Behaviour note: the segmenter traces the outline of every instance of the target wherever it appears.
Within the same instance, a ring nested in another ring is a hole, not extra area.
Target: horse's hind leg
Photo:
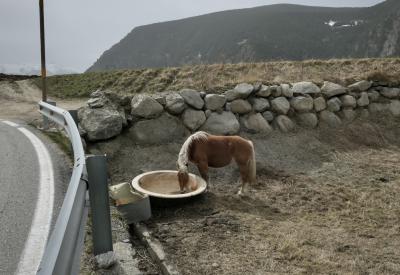
[[[237,194],[239,195],[243,195],[246,192],[249,181],[248,169],[246,164],[238,163],[239,168],[241,177],[241,185]]]

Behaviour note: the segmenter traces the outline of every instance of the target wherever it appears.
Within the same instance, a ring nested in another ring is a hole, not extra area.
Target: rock
[[[180,95],[184,98],[185,101],[188,105],[193,107],[193,108],[201,110],[204,106],[204,102],[200,95],[200,93],[195,90],[189,89],[184,89],[180,91]]]
[[[206,120],[206,116],[204,112],[202,111],[190,109],[186,109],[183,114],[182,117],[183,123],[186,127],[192,131],[194,131],[201,127],[202,126]]]
[[[298,123],[302,126],[308,128],[313,128],[317,127],[318,123],[318,118],[316,114],[314,113],[301,113],[297,115]]]
[[[174,93],[175,94],[170,94],[165,97],[166,101],[165,108],[170,114],[177,115],[181,114],[186,108],[187,106],[183,97],[178,94]]]
[[[341,124],[342,123],[340,118],[332,112],[327,110],[325,110],[320,112],[319,117],[321,123],[326,124],[331,127],[333,127],[335,128],[340,126]]]
[[[368,111],[369,109],[370,113],[377,113],[386,112],[388,109],[388,104],[380,103],[372,103],[368,106]]]
[[[95,91],[90,94],[90,98],[96,98],[101,97],[105,94],[100,90],[97,90]]]
[[[370,101],[372,102],[376,102],[378,101],[380,97],[380,93],[378,91],[372,90],[368,92],[368,96]]]
[[[291,89],[289,84],[281,84],[282,96],[289,98],[293,97],[293,91]]]
[[[272,122],[274,119],[274,115],[271,111],[267,111],[261,114],[263,115],[263,116],[267,122]]]
[[[264,98],[251,98],[249,100],[253,107],[253,110],[256,112],[263,112],[270,108],[270,104],[268,99]]]
[[[131,103],[131,114],[138,117],[147,118],[154,118],[159,116],[164,111],[163,106],[150,96],[140,94],[133,97]]]
[[[221,95],[213,94],[209,94],[205,96],[205,103],[206,109],[213,111],[216,111],[222,109],[227,101],[225,96]]]
[[[313,98],[309,97],[299,96],[298,97],[294,97],[290,102],[290,104],[297,112],[304,113],[309,112],[313,109],[314,105],[314,101]]]
[[[334,96],[341,95],[346,93],[346,88],[338,84],[327,81],[325,81],[323,86],[322,86],[321,90],[324,95],[329,98]]]
[[[335,112],[340,111],[342,104],[341,100],[335,96],[327,101],[327,109],[332,112]]]
[[[205,112],[206,118],[211,117],[209,116],[213,113],[212,112],[211,110],[206,110]]]
[[[352,108],[346,107],[348,108],[344,108],[340,113],[341,116],[344,121],[351,122],[356,118],[356,113],[354,109]]]
[[[398,88],[390,88],[384,87],[381,92],[381,93],[384,97],[392,99],[398,97],[400,93],[400,89]]]
[[[207,93],[203,91],[201,91],[200,94],[201,98],[204,99],[206,97]]]
[[[355,108],[357,106],[357,102],[355,98],[353,96],[349,95],[344,95],[340,97],[341,103],[342,101],[342,106],[344,107],[348,107]]]
[[[264,85],[262,85],[260,89],[256,94],[257,96],[266,98],[270,96],[271,96],[272,92],[272,91],[271,87]]]
[[[78,110],[78,117],[80,124],[82,128],[86,133],[87,138],[91,141],[104,140],[114,137],[120,134],[122,130],[123,119],[118,111],[106,108],[99,108],[93,109],[85,107]]]
[[[367,119],[369,116],[369,110],[367,109],[362,109],[357,111],[359,111],[359,116],[362,118]]]
[[[292,120],[288,117],[284,115],[279,115],[275,120],[275,124],[278,129],[283,132],[286,133],[291,131],[294,130],[295,126],[295,125]]]
[[[278,86],[274,85],[270,87],[272,91],[272,96],[274,97],[278,97],[282,96],[282,90],[281,86]]]
[[[261,82],[257,82],[253,84],[254,88],[254,92],[258,92],[261,88],[262,84]]]
[[[318,86],[311,82],[297,82],[299,83],[294,83],[292,89],[293,94],[317,94],[321,92],[320,88]]]
[[[246,116],[241,117],[241,123],[246,130],[251,133],[269,133],[273,130],[269,124],[265,119],[260,113],[255,113],[257,114],[244,115]]]
[[[229,90],[225,92],[224,95],[228,102],[235,100],[240,98],[240,95],[233,90]]]
[[[118,274],[140,275],[143,274],[138,268],[138,263],[132,258],[136,253],[136,251],[132,248],[132,244],[130,244],[128,239],[128,243],[122,242],[118,242],[113,244],[113,247],[114,251],[122,272],[116,274]]]
[[[246,99],[254,90],[254,86],[250,84],[246,83],[240,83],[242,84],[238,84],[234,89],[234,90],[239,96],[239,98],[244,99]]]
[[[220,114],[213,112],[202,127],[200,129],[207,132],[214,134],[221,135],[231,135],[236,134],[240,131],[240,126],[239,122],[235,116],[232,112],[224,112]]]
[[[109,252],[97,255],[96,257],[95,255],[95,259],[98,267],[102,269],[107,269],[114,265],[117,261],[117,259],[115,254],[113,251],[109,251]]]
[[[93,97],[95,98],[91,98],[87,101],[87,105],[91,108],[100,108],[107,104],[107,100],[103,97]]]
[[[357,101],[357,105],[360,107],[364,107],[369,105],[370,101],[369,102],[369,97],[367,92],[362,92],[359,99]]]
[[[241,83],[243,84],[239,84],[232,90],[228,90],[230,91],[225,92],[225,96],[227,100],[228,101],[232,101],[238,99],[246,99],[254,90],[254,89],[253,85],[245,83]]]
[[[280,97],[273,99],[271,102],[272,110],[279,114],[283,114],[283,115],[287,114],[290,108],[290,104],[288,100],[284,97]]]
[[[242,99],[238,99],[233,101],[232,100],[230,107],[232,112],[235,113],[240,114],[244,114],[248,113],[252,111],[252,107],[250,103],[247,101]]]
[[[400,116],[400,101],[398,100],[391,100],[391,103],[389,105],[389,111],[390,111],[392,115],[397,117]]]
[[[133,127],[129,129],[129,134],[138,144],[145,145],[152,145],[163,144],[178,140],[184,136],[185,132],[185,128],[182,123],[179,119],[164,112],[161,116],[155,119],[146,120],[142,120],[136,123],[135,123]]]
[[[363,80],[348,86],[349,91],[356,92],[361,92],[366,91],[372,86],[372,82],[364,80]]]
[[[314,100],[314,108],[316,112],[319,112],[326,109],[327,106],[326,103],[325,99],[323,97],[319,97],[315,99]]]
[[[154,96],[154,98],[157,102],[163,106],[166,106],[166,97],[164,96],[159,95],[161,96]]]

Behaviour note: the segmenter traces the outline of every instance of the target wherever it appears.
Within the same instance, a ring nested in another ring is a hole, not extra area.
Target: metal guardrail
[[[88,214],[88,206],[87,183],[86,181],[87,177],[84,151],[78,129],[74,120],[69,112],[60,108],[51,105],[45,102],[40,102],[39,105],[41,113],[46,117],[64,128],[67,133],[72,145],[73,150],[74,164],[72,174],[62,207],[57,218],[54,228],[49,239],[43,256],[37,274],[42,274],[49,275],[51,274],[64,275],[79,274],[80,258],[83,245],[84,233],[84,229]]]

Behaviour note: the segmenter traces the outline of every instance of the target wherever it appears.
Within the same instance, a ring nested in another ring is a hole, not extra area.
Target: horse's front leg
[[[202,178],[206,181],[207,185],[207,191],[209,188],[209,184],[208,167],[208,162],[206,161],[202,161],[197,164],[197,166],[198,170]]]

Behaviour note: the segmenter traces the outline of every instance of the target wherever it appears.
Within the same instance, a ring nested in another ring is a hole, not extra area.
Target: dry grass
[[[184,88],[191,88],[208,91],[219,92],[229,89],[242,82],[253,83],[257,82],[270,83],[288,83],[308,80],[320,84],[326,80],[344,84],[350,84],[358,80],[367,79],[386,82],[390,84],[400,84],[400,58],[386,58],[384,59],[346,59],[330,60],[286,61],[255,63],[223,64],[188,66],[173,68],[167,68],[132,70],[124,70],[49,77],[49,88],[50,94],[60,97],[85,97],[97,89],[110,89],[120,93],[129,94],[145,92],[149,93],[162,92],[168,90],[178,90]],[[36,84],[40,87],[40,81],[36,79]]]

